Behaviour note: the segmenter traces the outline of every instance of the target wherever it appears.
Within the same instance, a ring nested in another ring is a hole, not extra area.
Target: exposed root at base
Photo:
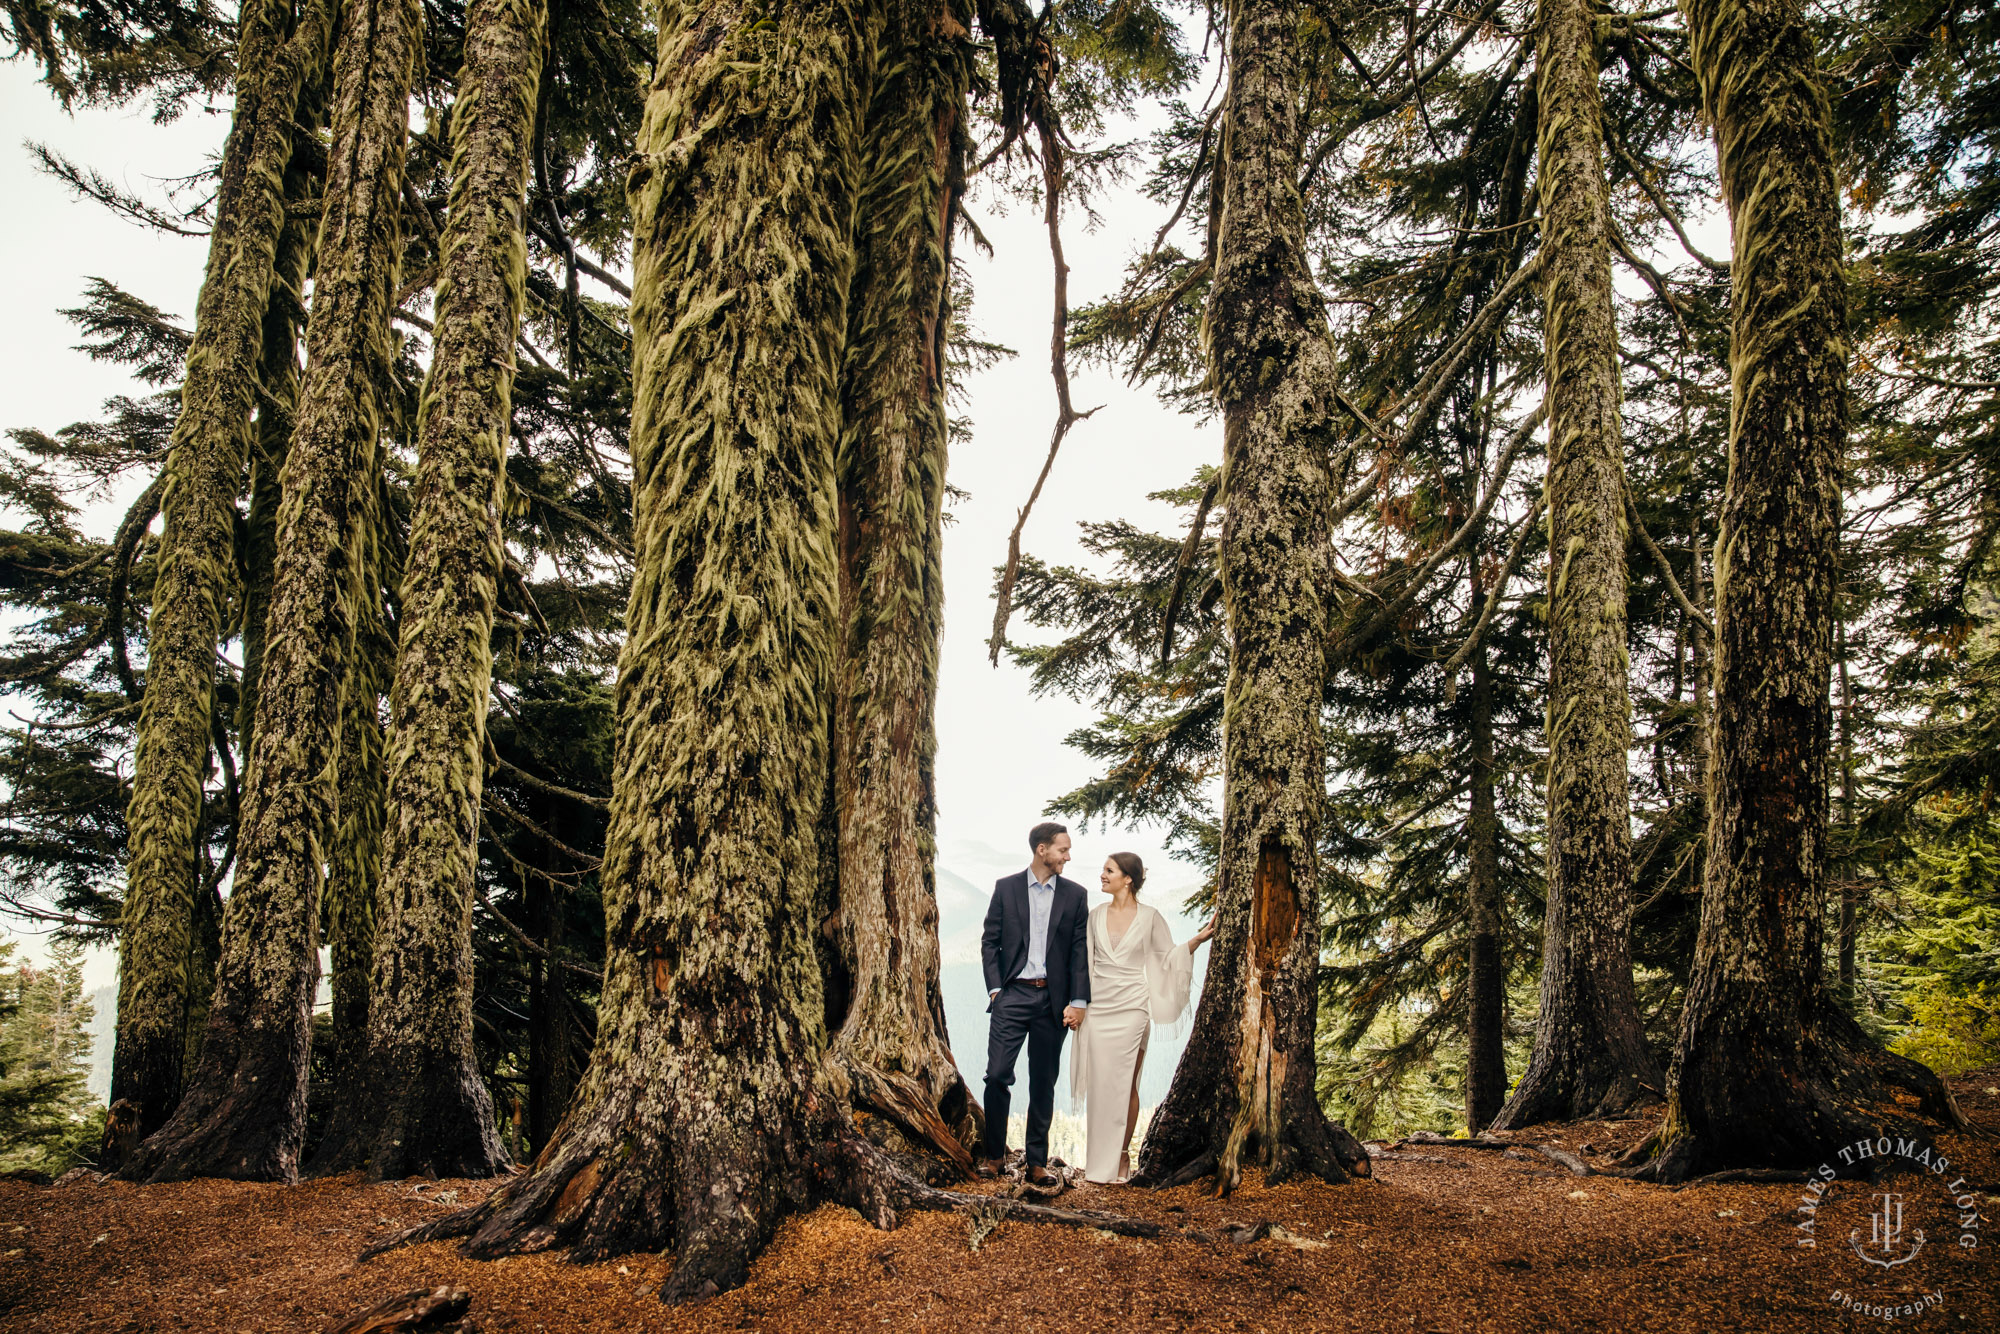
[[[918,1211],[951,1212],[997,1222],[1007,1220],[1083,1228],[1137,1238],[1157,1238],[1172,1230],[1164,1225],[1102,1210],[1064,1208],[1003,1196],[969,1195],[935,1187],[918,1178],[878,1147],[852,1134],[826,1147],[813,1172],[818,1198],[851,1207],[884,1231],[894,1229],[903,1213]],[[366,1247],[358,1258],[363,1261],[404,1246],[473,1237],[510,1202],[510,1187],[504,1186],[480,1204],[382,1238]],[[702,1254],[691,1269],[688,1255],[677,1256],[676,1274],[688,1271],[687,1290],[671,1281],[661,1287],[661,1300],[670,1303],[703,1299],[741,1282],[753,1257],[747,1244],[727,1254]],[[484,1245],[480,1259],[549,1249],[557,1244],[556,1229],[544,1223],[519,1232],[504,1246]],[[736,1275],[734,1283],[692,1282],[696,1272]]]

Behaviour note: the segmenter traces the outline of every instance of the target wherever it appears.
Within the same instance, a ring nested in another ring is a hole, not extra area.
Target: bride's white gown
[[[1091,1001],[1073,1044],[1070,1078],[1073,1101],[1083,1103],[1087,1121],[1086,1178],[1095,1183],[1115,1181],[1136,1071],[1153,1024],[1173,1024],[1186,1009],[1191,991],[1192,957],[1186,946],[1174,943],[1166,919],[1156,910],[1142,903],[1124,934],[1113,943],[1108,922],[1109,903],[1092,910],[1087,931]]]

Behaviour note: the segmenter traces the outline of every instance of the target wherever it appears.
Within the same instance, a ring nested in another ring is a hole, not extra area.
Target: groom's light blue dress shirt
[[[1037,880],[1031,866],[1027,871],[1030,924],[1027,956],[1019,978],[1027,980],[1047,977],[1046,957],[1055,886],[1055,876],[1046,883]],[[1076,1008],[1088,1008],[1088,1001],[1072,1000],[1069,1004]]]

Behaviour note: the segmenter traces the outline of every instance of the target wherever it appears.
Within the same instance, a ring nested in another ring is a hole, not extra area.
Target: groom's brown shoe
[[[1032,1185],[1045,1187],[1059,1184],[1060,1180],[1056,1175],[1045,1166],[1037,1165],[1028,1168],[1026,1174],[1027,1181]]]
[[[996,1179],[1000,1173],[1000,1164],[996,1159],[979,1159],[975,1166],[975,1174],[981,1179]]]

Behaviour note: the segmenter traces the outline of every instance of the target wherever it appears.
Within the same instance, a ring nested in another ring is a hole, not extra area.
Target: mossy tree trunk
[[[891,7],[881,79],[870,108],[842,394],[844,421],[839,452],[840,641],[833,701],[833,784],[838,846],[832,900],[826,907],[828,1061],[881,1144],[943,1155],[969,1172],[979,1111],[952,1058],[941,1003],[935,874],[934,715],[942,609],[941,536],[947,436],[944,376],[951,228],[962,183],[963,117],[970,74],[969,8],[948,0],[912,0]]]
[[[1547,896],[1539,1013],[1531,1064],[1493,1125],[1500,1128],[1615,1114],[1658,1097],[1663,1075],[1645,1037],[1632,983],[1630,818],[1627,759],[1630,744],[1622,423],[1594,6],[1586,0],[1542,0],[1538,31],[1539,180],[1543,217],[1545,332],[1550,451],[1547,481],[1550,550],[1549,629]]]
[[[394,351],[389,320],[399,258],[403,167],[410,93],[421,34],[421,12],[412,0],[349,0],[343,10],[333,80],[331,144],[301,405],[283,472],[277,555],[255,726],[239,825],[239,863],[223,926],[222,954],[200,1062],[172,1119],[143,1145],[125,1170],[134,1179],[167,1180],[209,1175],[253,1179],[295,1180],[303,1130],[310,1015],[316,981],[321,878],[332,839],[343,690],[356,627],[356,559],[363,513],[372,500],[381,397]]]
[[[244,5],[238,48],[236,106],[224,156],[209,255],[175,430],[165,466],[164,517],[148,632],[147,690],[137,733],[129,825],[128,884],[121,916],[118,1022],[111,1095],[138,1105],[142,1134],[162,1125],[180,1098],[189,1033],[189,950],[199,876],[196,848],[214,705],[214,662],[226,604],[235,581],[234,534],[266,341],[264,328],[285,224],[286,185],[302,91],[316,80],[325,60],[330,21],[325,0],[252,0]]]
[[[635,222],[633,477],[636,563],[619,679],[616,765],[602,877],[608,933],[596,1052],[570,1112],[533,1172],[507,1183],[452,1231],[474,1230],[465,1249],[483,1258],[566,1245],[575,1259],[671,1248],[676,1259],[662,1299],[693,1298],[738,1284],[783,1217],[808,1201],[819,1117],[838,1122],[832,1099],[815,1093],[827,1036],[812,913],[821,888],[819,829],[828,780],[829,716],[839,613],[835,455],[841,433],[839,390],[874,25],[847,0],[804,1],[760,12],[717,0],[661,7],[656,72],[630,188]]]
[[[1503,1034],[1506,977],[1500,881],[1500,826],[1496,801],[1497,767],[1494,727],[1494,685],[1483,641],[1469,655],[1470,687],[1467,700],[1472,762],[1467,826],[1469,951],[1467,979],[1465,1110],[1469,1129],[1475,1133],[1491,1124],[1505,1102],[1507,1089]],[[1473,606],[1482,606],[1485,596],[1498,596],[1483,589],[1476,555],[1472,563]]]
[[[428,1171],[441,1176],[489,1176],[506,1166],[488,1090],[474,1060],[472,1033],[473,967],[471,923],[495,606],[504,555],[500,519],[514,361],[525,287],[524,197],[547,24],[545,0],[474,0],[467,11],[465,55],[452,122],[453,186],[443,234],[434,355],[419,412],[417,476],[402,597],[387,768],[389,801],[366,1057],[344,1089],[315,1171],[364,1167],[378,1180]]]
[[[1717,632],[1708,851],[1696,957],[1669,1079],[1667,1117],[1649,1146],[1648,1174],[1666,1181],[1733,1166],[1811,1167],[1840,1145],[1916,1116],[1960,1124],[1951,1095],[1932,1071],[1877,1048],[1836,1003],[1822,977],[1830,736],[1829,682],[1835,617],[1843,454],[1848,421],[1848,336],[1841,232],[1828,103],[1797,0],[1684,0],[1693,61],[1716,142],[1733,237],[1729,466],[1714,568]]]
[[[376,898],[381,874],[385,807],[384,742],[379,707],[390,673],[395,647],[389,642],[383,594],[386,546],[380,486],[359,497],[355,548],[354,641],[343,689],[336,780],[336,823],[324,894],[324,918],[330,962],[332,1061],[337,1101],[355,1080],[374,1082],[362,1066],[371,1006],[370,975],[376,931]],[[381,461],[378,448],[367,469],[370,478],[379,476]]]
[[[1204,331],[1225,433],[1220,568],[1232,644],[1225,700],[1225,785],[1214,948],[1191,1039],[1142,1147],[1141,1177],[1157,1182],[1213,1172],[1221,1192],[1236,1186],[1244,1163],[1261,1164],[1272,1181],[1303,1168],[1334,1182],[1367,1172],[1365,1153],[1351,1135],[1327,1122],[1316,1099],[1319,835],[1325,783],[1325,745],[1320,716],[1326,668],[1326,595],[1332,573],[1330,454],[1335,366],[1322,300],[1308,267],[1298,175],[1300,139],[1296,81],[1297,6],[1284,0],[1238,0],[1229,7],[1229,86],[1223,120],[1221,215]]]

